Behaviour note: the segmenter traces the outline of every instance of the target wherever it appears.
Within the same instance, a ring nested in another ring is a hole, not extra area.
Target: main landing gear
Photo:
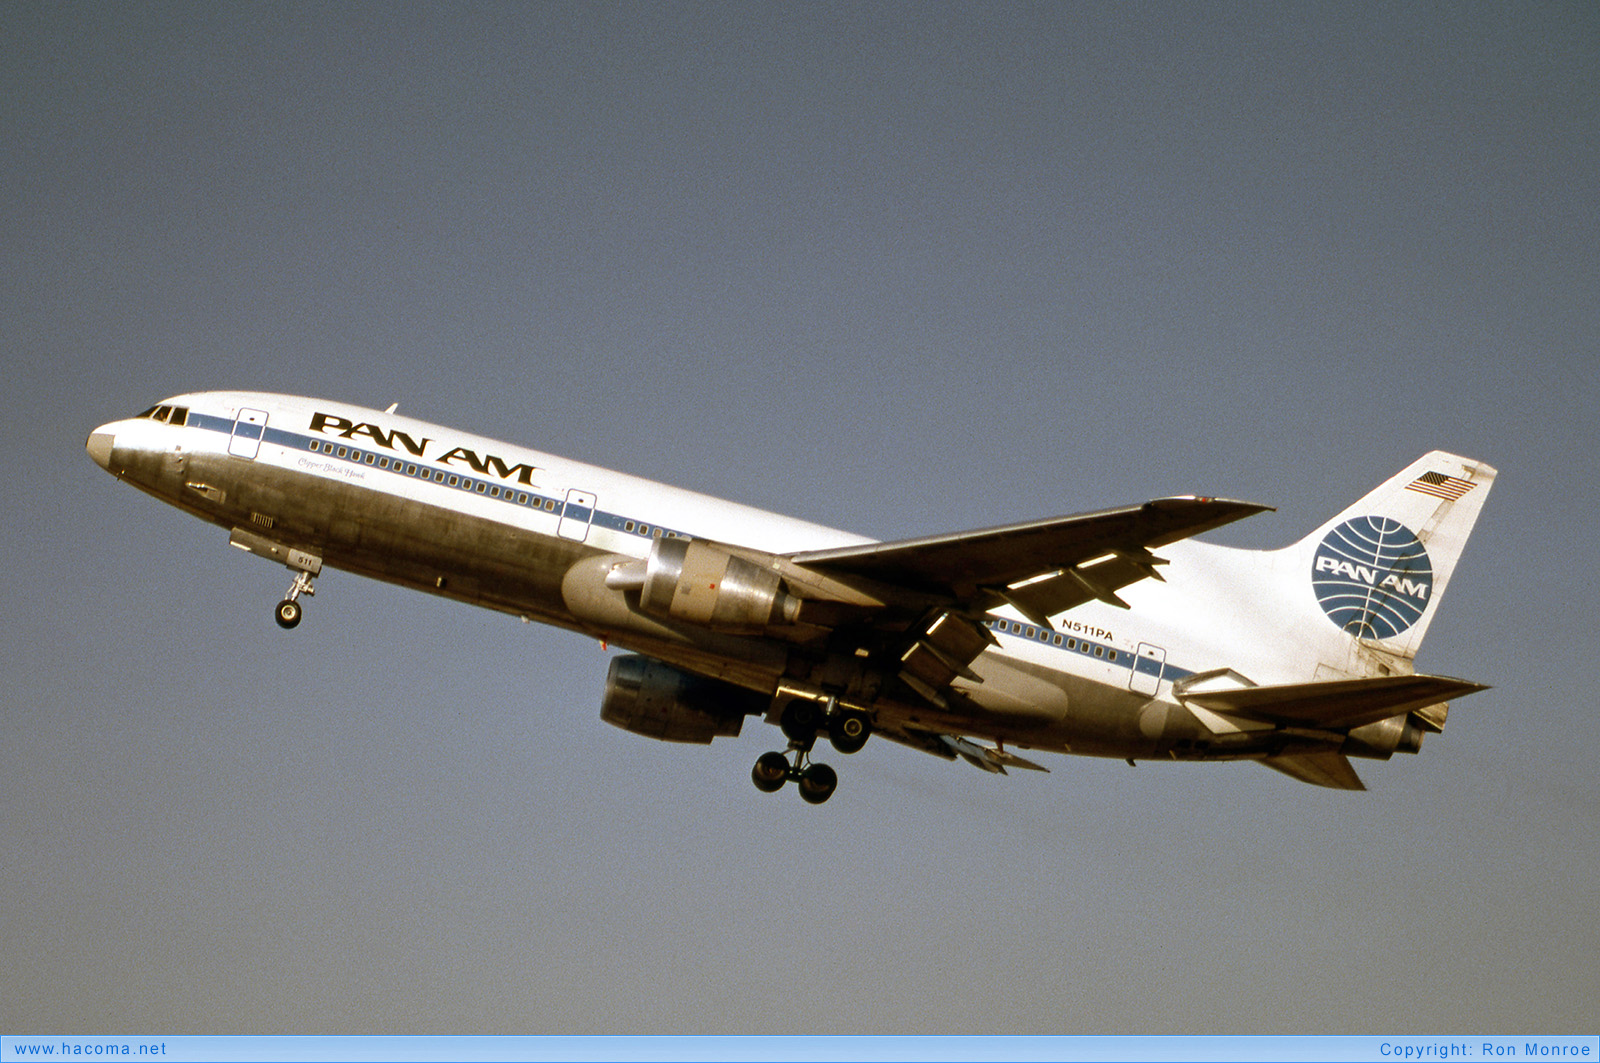
[[[299,570],[284,599],[278,603],[275,609],[275,619],[278,625],[285,629],[291,629],[298,625],[301,619],[303,610],[298,598],[303,594],[308,597],[314,597],[313,575],[308,571]]]
[[[837,773],[828,765],[809,761],[818,733],[826,732],[834,749],[845,754],[855,753],[864,746],[871,732],[871,718],[858,710],[840,708],[835,701],[820,702],[803,698],[790,700],[779,718],[780,727],[789,741],[787,752],[768,752],[759,757],[752,771],[752,780],[758,789],[770,793],[780,790],[788,780],[795,780],[802,799],[811,804],[823,804],[833,794],[838,782]]]

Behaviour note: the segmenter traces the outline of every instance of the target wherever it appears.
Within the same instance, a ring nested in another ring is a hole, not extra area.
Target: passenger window
[[[449,486],[454,487],[458,485],[459,479],[456,475],[450,475],[447,482]]]
[[[374,465],[376,460],[375,455],[369,453],[365,455],[365,464],[370,465]]]
[[[525,505],[528,501],[528,495],[524,493],[519,493],[517,496],[517,503],[520,505]]]
[[[483,482],[477,482],[475,486],[476,493],[484,493],[488,486]]]
[[[339,447],[337,451],[337,457],[342,458],[346,457],[347,452],[347,448],[343,447]]]
[[[1053,645],[1060,647],[1063,643],[1063,637],[1058,633],[1052,637]]]
[[[1103,648],[1096,646],[1094,652],[1094,656],[1098,658],[1103,657],[1104,653]]]
[[[405,471],[407,476],[414,476],[417,472],[417,467],[414,465],[407,465]]]
[[[311,440],[309,444],[309,449],[313,452],[319,452],[321,444],[316,440]]]

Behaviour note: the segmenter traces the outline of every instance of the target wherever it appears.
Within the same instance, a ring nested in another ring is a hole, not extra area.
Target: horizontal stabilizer
[[[1279,725],[1300,725],[1342,730],[1429,708],[1457,697],[1488,689],[1485,685],[1452,678],[1424,675],[1405,675],[1269,686],[1249,686],[1179,695],[1184,704]]]
[[[1362,791],[1366,789],[1347,758],[1339,752],[1318,752],[1314,753],[1283,755],[1263,758],[1259,763],[1309,784],[1336,789]]]

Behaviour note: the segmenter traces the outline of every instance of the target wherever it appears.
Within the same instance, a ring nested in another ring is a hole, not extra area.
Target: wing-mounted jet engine
[[[605,577],[605,587],[638,594],[638,608],[649,615],[701,625],[714,631],[755,635],[775,628],[791,626],[799,619],[800,599],[790,593],[778,572],[718,545],[696,539],[662,538],[654,541],[647,557],[614,566]]]
[[[642,655],[624,655],[613,658],[607,675],[601,710],[602,720],[624,730],[669,742],[708,744],[717,736],[738,736],[745,716],[762,712],[768,700],[757,693],[727,683],[688,673]]]

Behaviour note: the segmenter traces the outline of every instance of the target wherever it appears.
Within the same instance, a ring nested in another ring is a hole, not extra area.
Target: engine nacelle
[[[639,609],[646,614],[702,625],[717,631],[752,634],[795,622],[801,601],[787,592],[780,575],[711,543],[691,539],[663,538],[654,541],[647,559],[617,568],[606,580],[607,587],[639,591]]]
[[[1394,752],[1419,753],[1425,729],[1417,725],[1410,715],[1393,717],[1352,729],[1339,751],[1347,755],[1373,759],[1388,760]]]
[[[664,741],[707,744],[718,736],[738,736],[745,715],[763,713],[769,704],[769,697],[724,682],[686,673],[654,659],[640,655],[625,655],[613,659],[607,677],[601,712],[604,721],[625,730]]]

